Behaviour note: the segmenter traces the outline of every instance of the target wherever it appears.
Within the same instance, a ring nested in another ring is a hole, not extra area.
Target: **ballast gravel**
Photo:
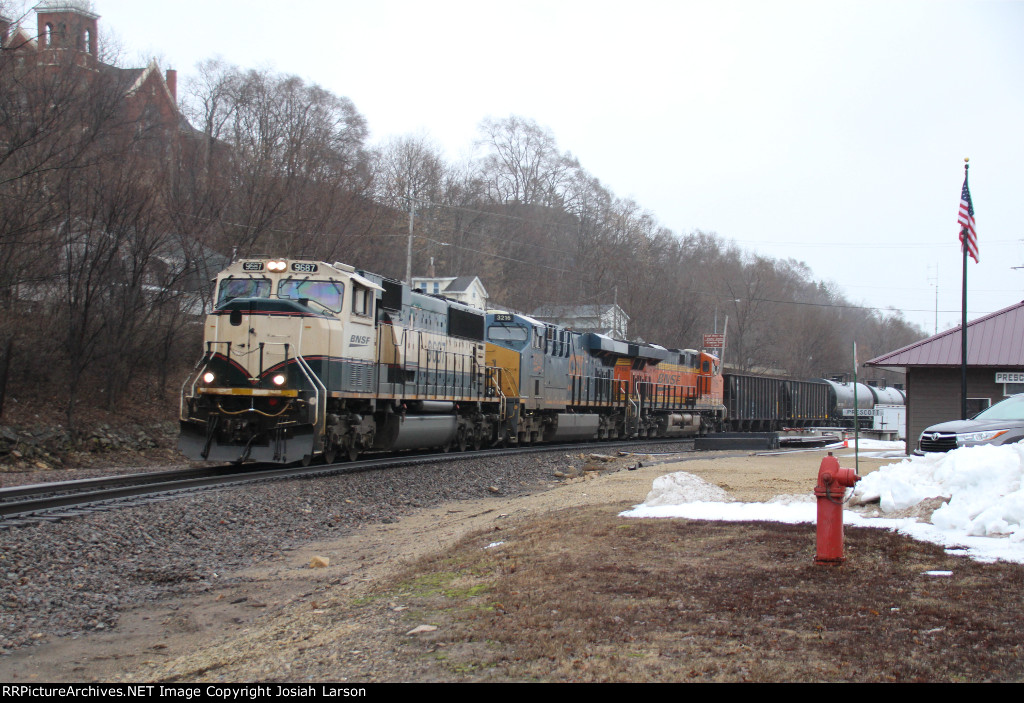
[[[551,452],[471,459],[317,478],[283,480],[193,493],[167,500],[110,508],[59,521],[43,522],[0,530],[0,655],[38,642],[114,627],[121,610],[143,602],[208,590],[225,579],[224,575],[296,548],[308,542],[342,535],[360,525],[392,522],[415,509],[453,501],[498,495],[515,496],[542,490],[558,480],[569,465],[582,463],[563,449]],[[679,451],[678,443],[665,450]]]

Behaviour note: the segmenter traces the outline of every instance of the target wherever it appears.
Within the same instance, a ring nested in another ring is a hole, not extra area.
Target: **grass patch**
[[[1024,677],[1020,608],[1024,571],[1020,565],[976,563],[883,530],[847,529],[847,564],[837,567],[814,566],[814,526],[765,523],[719,523],[677,520],[624,521],[608,506],[569,510],[504,527],[501,547],[486,549],[494,532],[482,532],[464,539],[450,552],[421,561],[381,597],[401,601],[420,621],[435,623],[439,629],[428,637],[403,640],[395,656],[421,657],[426,651],[444,653],[431,660],[448,672],[439,679],[509,681],[1016,681]],[[922,573],[934,569],[952,570],[953,577],[933,578]]]

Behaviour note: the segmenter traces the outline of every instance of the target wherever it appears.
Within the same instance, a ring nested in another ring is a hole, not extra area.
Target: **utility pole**
[[[412,253],[413,237],[414,221],[415,203],[410,190],[409,201],[409,226],[408,231],[407,254],[406,270],[405,281],[407,285],[412,286],[411,276],[412,264]]]

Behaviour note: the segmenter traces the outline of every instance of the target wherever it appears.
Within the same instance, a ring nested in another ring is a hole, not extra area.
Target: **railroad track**
[[[107,510],[161,500],[167,500],[199,490],[207,490],[250,483],[293,478],[304,478],[383,469],[410,465],[449,462],[514,454],[570,451],[575,452],[618,450],[673,445],[685,447],[682,451],[692,450],[693,439],[675,440],[668,439],[655,442],[648,440],[604,442],[585,444],[571,444],[509,449],[494,449],[454,453],[388,455],[329,465],[300,466],[230,465],[76,480],[0,489],[0,529],[21,526],[42,520],[53,521],[75,517],[99,510]]]

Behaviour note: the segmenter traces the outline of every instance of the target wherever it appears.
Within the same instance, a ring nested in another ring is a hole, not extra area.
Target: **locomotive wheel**
[[[482,443],[481,436],[479,430],[478,430],[473,433],[471,444],[473,450],[477,451],[481,449]]]
[[[467,445],[466,433],[464,428],[460,427],[457,433],[455,444],[456,449],[460,452],[466,451]]]
[[[307,454],[301,458],[299,463],[304,467],[308,467],[312,462],[312,454]]]
[[[324,450],[323,455],[323,459],[325,464],[334,464],[336,460],[337,456],[337,450],[335,445],[331,445],[330,447]]]
[[[348,461],[353,462],[357,460],[359,455],[359,451],[358,447],[354,446],[347,447],[346,453]]]

